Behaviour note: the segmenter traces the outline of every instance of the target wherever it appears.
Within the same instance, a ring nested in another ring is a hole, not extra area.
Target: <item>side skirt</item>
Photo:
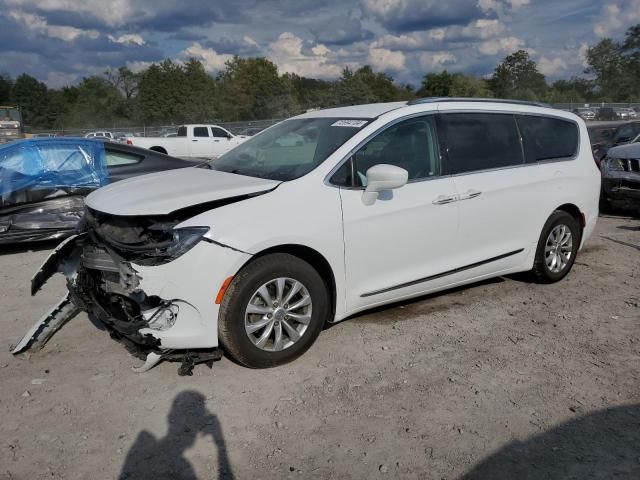
[[[398,285],[367,293],[361,295],[361,298],[364,298],[412,286],[454,274],[481,266],[493,262],[515,255],[524,251],[524,248],[488,259],[482,261],[447,271],[427,277],[408,282]]]

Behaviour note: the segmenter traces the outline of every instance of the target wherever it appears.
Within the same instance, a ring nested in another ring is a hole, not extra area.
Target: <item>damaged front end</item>
[[[19,353],[28,349],[42,347],[53,334],[80,311],[85,311],[94,324],[109,331],[112,337],[124,344],[131,353],[146,360],[144,366],[135,371],[146,371],[163,359],[182,361],[181,374],[189,374],[193,364],[212,361],[222,357],[217,344],[217,311],[212,308],[212,299],[209,287],[203,289],[204,277],[193,271],[193,265],[204,264],[211,260],[212,248],[225,250],[224,254],[247,255],[214,245],[204,237],[209,227],[195,227],[175,228],[183,219],[170,215],[151,217],[127,217],[105,214],[87,208],[79,233],[63,242],[51,255],[32,279],[33,296],[54,273],[63,273],[67,280],[68,294],[30,330],[12,352]],[[189,251],[192,257],[189,261],[182,261],[182,256]],[[187,285],[189,277],[196,282],[194,286]]]

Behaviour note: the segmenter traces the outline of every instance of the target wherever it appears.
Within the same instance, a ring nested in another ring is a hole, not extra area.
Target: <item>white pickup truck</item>
[[[245,136],[237,136],[217,125],[190,125],[179,126],[176,137],[126,137],[127,144],[149,149],[176,157],[185,158],[203,158],[208,159],[217,158],[249,138]]]

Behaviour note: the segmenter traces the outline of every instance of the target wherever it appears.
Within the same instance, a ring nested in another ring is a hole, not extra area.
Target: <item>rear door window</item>
[[[207,127],[194,127],[194,137],[209,137],[209,132]]]
[[[520,138],[514,116],[510,114],[473,113],[446,113],[438,116],[438,123],[440,142],[446,154],[443,159],[442,174],[457,174],[505,167],[523,164],[524,162]]]
[[[523,144],[527,163],[533,163],[546,160],[573,157],[577,152],[579,141],[578,126],[573,122],[557,118],[528,115],[518,115],[517,120],[523,140]]]

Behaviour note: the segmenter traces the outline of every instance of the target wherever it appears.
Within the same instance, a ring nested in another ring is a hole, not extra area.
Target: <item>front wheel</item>
[[[565,211],[555,211],[546,222],[538,242],[534,264],[533,273],[537,280],[543,283],[551,283],[559,281],[569,273],[574,263],[581,239],[581,229],[575,218]]]
[[[251,368],[263,368],[275,366],[291,361],[306,351],[318,336],[331,311],[328,289],[323,279],[311,265],[297,257],[288,254],[276,253],[261,257],[248,264],[236,275],[225,293],[220,309],[218,330],[221,344],[236,361]]]

